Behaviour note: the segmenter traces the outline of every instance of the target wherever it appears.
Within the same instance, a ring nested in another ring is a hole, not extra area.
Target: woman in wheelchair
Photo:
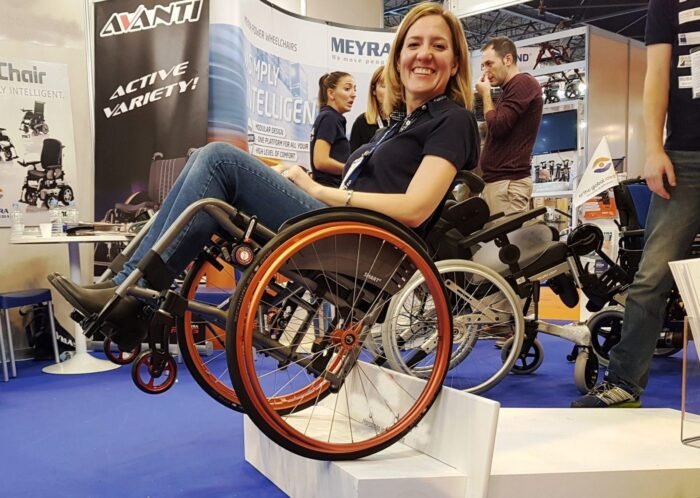
[[[301,166],[280,165],[271,168],[244,152],[224,143],[212,143],[194,152],[160,209],[153,225],[133,255],[113,280],[91,286],[79,286],[59,275],[50,276],[50,281],[75,308],[86,316],[99,312],[113,296],[115,287],[121,284],[184,210],[196,201],[206,198],[219,199],[254,217],[261,223],[275,232],[288,220],[301,214],[331,206],[349,206],[368,209],[388,216],[422,234],[427,230],[450,188],[457,171],[474,168],[478,163],[479,139],[476,121],[472,113],[472,92],[467,43],[459,20],[436,3],[425,3],[417,6],[406,16],[392,44],[384,74],[386,84],[385,115],[405,105],[407,117],[352,154],[346,163],[341,188],[323,186],[313,181]],[[207,213],[199,212],[188,222],[161,256],[171,282],[197,256],[219,226]],[[142,318],[140,302],[131,296],[120,301],[107,318],[117,331],[111,338],[124,352],[133,349],[147,335],[147,325]],[[154,282],[146,281],[141,285],[153,288]]]

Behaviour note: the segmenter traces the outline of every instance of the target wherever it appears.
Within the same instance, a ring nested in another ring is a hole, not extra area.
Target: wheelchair
[[[59,140],[49,138],[43,140],[40,161],[17,161],[22,167],[32,167],[27,173],[21,192],[19,201],[36,207],[38,200],[48,208],[52,203],[53,199],[67,206],[74,200],[73,189],[65,183],[64,177],[65,175],[62,166],[63,154],[62,150],[64,146]]]
[[[648,188],[645,180],[638,178],[624,181],[612,189],[619,214],[619,224],[620,236],[618,246],[618,258],[620,267],[628,274],[628,285],[632,282],[640,263],[644,246],[644,229],[652,193]],[[624,301],[604,308],[590,317],[587,323],[591,331],[592,346],[602,365],[607,366],[609,361],[609,351],[621,340],[621,332],[624,315]],[[685,308],[676,285],[674,284],[666,303],[664,323],[653,355],[659,357],[672,356],[682,349],[684,319],[686,315]],[[689,251],[689,257],[700,257],[700,241],[696,238]]]
[[[18,157],[16,153],[15,147],[12,142],[10,137],[5,132],[6,128],[0,128],[0,159],[4,160],[8,162]]]
[[[122,223],[135,224],[143,223],[153,217],[174,184],[194,149],[190,149],[185,157],[181,157],[170,159],[164,159],[162,153],[156,152],[152,156],[149,168],[147,190],[134,192],[129,195],[123,202],[117,203],[111,208],[107,210],[101,221],[116,224]],[[94,274],[100,276],[103,272],[125,247],[125,243],[117,242],[95,243],[94,254]]]
[[[534,372],[542,363],[544,350],[536,335],[541,332],[573,341],[575,351],[567,358],[574,361],[574,383],[579,391],[586,393],[596,384],[599,374],[598,358],[593,352],[588,327],[581,322],[562,326],[539,320],[538,304],[541,284],[545,281],[568,307],[578,305],[578,288],[589,298],[588,307],[596,311],[620,298],[629,277],[602,252],[603,234],[596,226],[582,225],[573,230],[565,243],[547,226],[534,220],[545,213],[545,207],[518,214],[492,217],[484,200],[479,197],[471,197],[459,202],[448,203],[432,234],[428,236],[438,270],[444,279],[453,318],[454,344],[446,384],[476,394],[494,387],[508,372],[523,374]],[[403,346],[430,348],[431,309],[423,305],[421,280],[416,277],[391,302],[389,316],[396,319],[384,322],[380,342],[391,368],[422,377],[428,370],[412,363],[404,350]],[[594,252],[611,263],[609,270],[600,278],[583,267],[580,257]],[[500,351],[494,346],[499,338],[507,338]]]
[[[34,105],[34,109],[20,109],[24,114],[20,124],[19,129],[23,134],[24,136],[35,135],[44,135],[49,132],[49,128],[44,116],[44,102],[35,101]]]
[[[149,317],[149,351],[139,352],[132,362],[132,377],[139,388],[152,394],[167,391],[175,381],[177,365],[168,349],[173,326],[177,329],[181,352],[195,379],[220,403],[246,413],[262,432],[286,449],[309,458],[341,460],[359,458],[381,450],[404,436],[426,413],[439,393],[448,368],[452,345],[452,319],[442,281],[422,241],[415,233],[379,213],[353,208],[330,208],[312,212],[289,221],[276,233],[221,200],[203,199],[188,207],[117,290],[101,312],[85,317],[74,311],[88,337],[100,331],[111,337],[110,311],[126,296],[136,296],[145,302],[143,314]],[[392,319],[387,309],[390,301],[412,278],[422,279],[422,298],[431,308],[431,348],[413,350],[405,343],[402,350],[413,355],[413,365],[431,365],[422,382],[391,370],[385,357],[378,356],[373,337],[383,321]],[[160,256],[194,214],[202,211],[215,218],[221,229],[196,258],[179,290],[171,289],[172,278]],[[212,282],[216,273],[221,283],[213,288],[225,297],[208,302],[202,284]],[[207,358],[205,342],[218,341],[218,354]],[[151,283],[152,288],[138,287],[141,277]],[[199,322],[205,322],[205,331],[192,325]],[[126,249],[130,250],[141,241],[134,239]],[[109,272],[118,270],[118,260]],[[233,283],[236,270],[241,276]]]

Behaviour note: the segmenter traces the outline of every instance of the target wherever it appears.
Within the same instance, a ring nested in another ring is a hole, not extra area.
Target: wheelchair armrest
[[[645,229],[634,229],[632,230],[625,230],[620,233],[620,237],[643,237],[645,233]]]
[[[157,207],[156,203],[149,201],[134,205],[122,203],[115,204],[115,210],[125,214],[134,214],[142,210],[154,209]]]
[[[32,166],[36,167],[36,165],[41,163],[41,161],[17,161],[21,166],[26,167]]]
[[[447,226],[456,228],[462,235],[468,235],[483,228],[489,217],[489,211],[485,201],[479,197],[472,197],[450,205],[445,210],[442,216],[443,220]]]
[[[503,217],[504,215],[505,217],[505,212],[497,212],[499,213],[492,214],[490,215],[488,220],[487,223],[493,222],[495,220]]]
[[[485,186],[484,180],[473,172],[465,170],[461,170],[457,172],[454,180],[454,184],[465,184],[469,188],[472,193],[477,194],[482,192]]]
[[[503,216],[491,225],[463,239],[459,243],[460,247],[467,249],[479,243],[491,241],[502,235],[507,234],[521,227],[524,223],[546,213],[546,208],[542,207],[521,213],[516,213]]]

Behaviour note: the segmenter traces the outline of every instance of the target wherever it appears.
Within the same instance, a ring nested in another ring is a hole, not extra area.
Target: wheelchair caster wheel
[[[535,339],[530,347],[526,351],[522,349],[511,369],[514,374],[521,375],[529,374],[537,370],[542,363],[544,356],[544,351],[541,342],[537,339]],[[514,338],[509,338],[504,344],[501,351],[501,358],[504,362],[508,357],[513,346]]]
[[[583,394],[587,394],[597,383],[599,375],[599,364],[598,357],[588,348],[582,348],[577,355],[574,370],[574,382],[577,389]]]
[[[141,345],[139,345],[129,352],[115,351],[112,350],[112,341],[108,338],[103,341],[103,350],[107,358],[112,362],[119,365],[125,365],[133,362],[136,357],[140,354],[141,350]]]
[[[621,340],[621,332],[624,315],[624,309],[620,307],[606,308],[596,313],[589,318],[586,324],[590,330],[591,334],[591,343],[593,350],[601,365],[607,366],[609,361],[609,351]]]
[[[159,394],[165,392],[173,386],[176,380],[177,372],[177,366],[173,357],[168,354],[156,356],[152,351],[141,352],[132,365],[132,379],[137,387],[142,391],[148,394]]]

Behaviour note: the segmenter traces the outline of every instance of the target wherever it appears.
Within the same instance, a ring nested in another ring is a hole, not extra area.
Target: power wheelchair
[[[39,200],[48,208],[54,200],[68,206],[74,199],[74,193],[72,187],[65,182],[65,174],[63,170],[63,144],[57,139],[48,138],[43,140],[41,153],[39,161],[17,161],[22,167],[30,167],[21,190],[20,201],[29,205],[36,206]]]
[[[22,132],[24,136],[46,134],[49,132],[49,127],[45,120],[44,111],[45,106],[44,102],[35,101],[33,109],[20,109],[24,113],[18,129]]]
[[[0,128],[0,159],[9,162],[18,157],[14,146],[9,135],[5,133],[6,128]]]
[[[152,394],[167,391],[175,381],[177,365],[168,349],[172,327],[176,328],[181,352],[196,381],[213,397],[230,408],[245,412],[265,434],[282,446],[305,457],[321,459],[351,459],[373,454],[401,438],[423,417],[438,395],[448,369],[452,342],[452,320],[443,284],[422,240],[411,231],[379,213],[349,208],[327,208],[290,220],[276,233],[221,200],[203,199],[188,207],[120,286],[101,312],[86,317],[74,312],[88,337],[102,331],[108,337],[114,334],[109,312],[126,296],[136,296],[145,303],[141,314],[149,319],[149,349],[133,358],[132,377],[139,388]],[[423,280],[424,300],[431,302],[431,348],[413,350],[416,363],[431,365],[422,383],[391,370],[386,359],[378,355],[372,332],[388,317],[387,304],[412,278],[418,277]],[[171,287],[172,279],[160,256],[194,214],[203,211],[217,220],[220,229],[195,260],[179,290]],[[223,295],[209,302],[205,288],[217,274],[219,283],[213,288]],[[145,230],[127,247],[126,254],[138,245]],[[204,321],[209,330],[203,332],[192,324]],[[119,258],[106,275],[117,270],[124,258]],[[143,276],[153,288],[137,286]],[[224,351],[207,343],[218,342]]]

